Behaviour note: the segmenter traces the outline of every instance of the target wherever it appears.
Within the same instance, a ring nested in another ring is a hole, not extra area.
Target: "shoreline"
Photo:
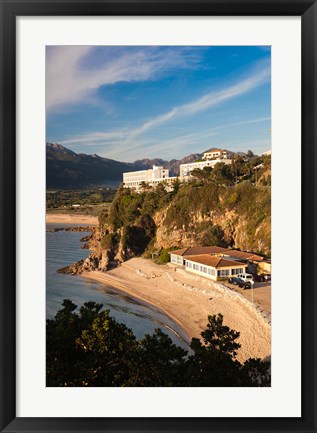
[[[258,358],[264,358],[271,354],[271,326],[247,299],[229,289],[223,290],[220,285],[202,280],[181,272],[175,272],[172,266],[164,265],[157,265],[150,261],[142,258],[134,258],[122,263],[119,267],[106,272],[94,271],[83,273],[82,277],[97,281],[148,304],[162,311],[176,323],[183,331],[190,342],[192,337],[201,338],[201,332],[206,329],[208,315],[221,313],[224,317],[224,324],[235,330],[240,332],[239,340],[241,347],[238,352],[237,359],[242,362],[251,357]]]
[[[115,279],[110,277],[108,279],[106,274],[98,271],[92,271],[90,272],[86,272],[80,275],[80,277],[98,282],[103,284],[119,293],[127,295],[133,299],[146,306],[153,308],[162,313],[171,319],[180,329],[176,330],[165,324],[162,326],[167,328],[175,334],[189,346],[191,341],[191,337],[184,327],[182,323],[175,317],[160,306],[159,303],[155,303],[150,299],[143,296],[130,289],[116,281]]]
[[[80,214],[72,215],[74,214],[53,213],[46,213],[46,223],[54,223],[75,224],[79,224],[98,225],[98,217],[96,216],[86,215]]]

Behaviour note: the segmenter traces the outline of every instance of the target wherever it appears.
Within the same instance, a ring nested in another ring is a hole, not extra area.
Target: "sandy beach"
[[[98,223],[98,217],[94,216],[86,215],[82,215],[78,214],[74,215],[69,214],[47,213],[46,216],[46,223],[55,223],[76,224],[82,224],[97,225]]]
[[[251,357],[263,358],[271,354],[271,327],[269,323],[246,297],[225,287],[221,284],[210,282],[202,278],[191,275],[180,269],[176,269],[169,264],[160,266],[142,258],[133,258],[116,268],[105,273],[96,271],[82,274],[84,278],[92,279],[110,286],[161,309],[169,316],[183,329],[189,341],[192,337],[200,337],[200,333],[206,328],[208,315],[222,313],[224,317],[224,323],[233,329],[240,332],[239,341],[241,345],[237,359],[242,362]]]

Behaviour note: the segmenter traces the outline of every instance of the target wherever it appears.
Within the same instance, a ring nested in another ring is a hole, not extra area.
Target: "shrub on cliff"
[[[191,343],[192,354],[188,356],[187,351],[175,345],[168,336],[158,329],[151,335],[146,335],[138,341],[131,330],[111,317],[108,310],[102,310],[102,305],[92,302],[87,302],[76,312],[77,306],[69,300],[63,300],[63,307],[52,320],[47,320],[46,327],[47,348],[46,357],[46,385],[55,387],[70,386],[74,387],[85,386],[187,386],[270,386],[269,363],[251,358],[242,365],[235,358],[240,345],[236,341],[240,334],[223,325],[223,315],[209,316],[206,330],[202,334],[203,342],[195,337]]]
[[[155,189],[138,193],[131,190],[132,189],[120,187],[117,191],[116,195],[111,205],[108,217],[107,222],[114,231],[126,225],[131,225],[135,224],[138,218],[141,217],[153,216],[154,212],[164,206],[170,201],[172,194],[165,191],[164,187],[162,185],[158,185]]]
[[[223,247],[227,247],[228,243],[225,238],[225,234],[223,229],[218,225],[213,225],[209,223],[204,223],[206,224],[201,224],[201,233],[200,242],[199,242],[201,246],[206,246],[215,245]]]
[[[161,250],[159,256],[159,260],[158,260],[160,264],[168,263],[170,260],[170,256],[169,252],[174,250],[177,248],[173,247],[168,247],[170,248],[165,248]]]

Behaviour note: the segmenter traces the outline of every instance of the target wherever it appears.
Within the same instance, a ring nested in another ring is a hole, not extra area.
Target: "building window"
[[[182,265],[183,263],[183,261],[182,256],[178,256],[177,259],[177,263]]]
[[[211,275],[215,276],[215,269],[211,268],[208,268],[208,274]]]
[[[230,275],[230,270],[228,269],[224,269],[226,270],[218,270],[218,276],[221,277],[225,277]]]
[[[232,275],[236,275],[240,273],[242,273],[245,271],[241,268],[237,269],[232,269],[231,271]]]
[[[173,263],[177,263],[177,257],[175,255],[171,255],[171,262]]]

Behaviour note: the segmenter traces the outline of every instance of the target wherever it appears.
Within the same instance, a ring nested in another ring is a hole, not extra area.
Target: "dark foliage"
[[[269,363],[256,359],[250,359],[243,364],[234,359],[240,346],[236,341],[240,334],[223,325],[223,315],[209,316],[207,328],[202,334],[203,341],[193,337],[191,344],[192,354],[188,355],[185,350],[175,345],[168,336],[158,328],[153,335],[146,335],[138,341],[131,330],[123,324],[119,323],[109,315],[109,311],[101,309],[103,305],[88,301],[77,311],[77,306],[69,300],[64,300],[62,309],[58,312],[53,320],[47,320],[47,364],[46,371],[47,386],[52,387],[73,386],[110,387],[123,386],[161,387],[204,386],[270,386]]]
[[[165,206],[173,198],[173,192],[166,192],[164,186],[160,185],[157,188],[144,191],[140,193],[136,193],[129,189],[126,189],[121,186],[118,190],[112,204],[108,215],[105,220],[112,231],[117,232],[120,230],[121,235],[121,243],[123,247],[128,249],[136,255],[142,254],[146,249],[155,236],[156,226],[153,217],[154,213],[159,209]]]

